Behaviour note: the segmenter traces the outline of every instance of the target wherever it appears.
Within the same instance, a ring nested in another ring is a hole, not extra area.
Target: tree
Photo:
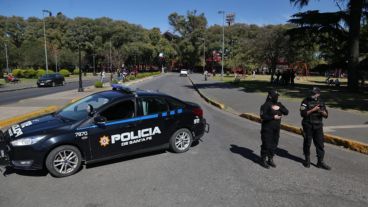
[[[364,0],[349,0],[347,4],[347,23],[349,28],[348,43],[348,49],[349,53],[348,56],[348,85],[349,89],[353,91],[357,91],[359,87],[358,80],[358,74],[357,74],[359,62],[359,46],[360,36],[361,24],[363,9],[367,9],[367,2]],[[311,0],[291,0],[289,1],[295,4],[301,7],[308,5]]]

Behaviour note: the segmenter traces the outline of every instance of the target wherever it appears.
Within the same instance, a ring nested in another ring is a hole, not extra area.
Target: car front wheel
[[[172,136],[170,139],[170,149],[173,151],[177,153],[182,153],[188,151],[193,141],[192,133],[187,129],[183,128],[178,130],[172,135]]]
[[[64,145],[56,148],[51,151],[47,157],[46,162],[46,167],[50,174],[55,177],[66,177],[72,175],[78,171],[80,169],[82,161],[82,157],[80,151],[76,147],[68,145]]]

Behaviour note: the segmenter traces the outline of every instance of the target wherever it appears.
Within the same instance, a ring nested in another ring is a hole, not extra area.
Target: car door
[[[91,152],[91,156],[93,160],[107,158],[116,156],[127,153],[132,152],[133,148],[129,141],[131,141],[132,137],[136,136],[135,132],[137,125],[135,99],[128,99],[113,104],[104,109],[99,113],[95,116],[104,117],[107,121],[103,124],[96,125],[89,130],[89,141]]]
[[[169,108],[167,102],[163,98],[159,97],[142,97],[137,99],[138,113],[138,117],[140,120],[138,128],[140,130],[145,130],[152,133],[148,134],[142,133],[143,137],[146,136],[149,140],[141,143],[140,145],[136,145],[136,149],[143,148],[149,148],[158,147],[168,143],[169,137],[168,139],[169,133],[168,135],[169,124],[164,120],[170,117]]]

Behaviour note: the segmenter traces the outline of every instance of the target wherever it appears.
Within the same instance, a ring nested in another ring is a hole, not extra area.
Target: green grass
[[[353,93],[347,90],[346,83],[347,85],[347,80],[345,79],[340,80],[342,85],[342,86],[338,88],[333,86],[329,86],[324,83],[325,77],[318,76],[316,77],[304,77],[298,80],[295,80],[295,86],[275,86],[270,84],[270,75],[257,75],[255,79],[250,76],[243,79],[238,83],[234,83],[234,76],[224,76],[223,81],[243,88],[245,92],[252,93],[259,93],[265,95],[270,89],[277,88],[280,94],[280,98],[285,100],[297,102],[301,102],[303,98],[309,95],[311,90],[312,86],[318,86],[321,90],[321,96],[326,103],[329,107],[338,108],[344,110],[354,110],[368,114],[368,90],[362,90],[361,92]],[[220,80],[220,77],[214,77],[215,80]]]

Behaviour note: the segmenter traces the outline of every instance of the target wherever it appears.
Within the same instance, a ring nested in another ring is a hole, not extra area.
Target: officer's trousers
[[[304,137],[303,150],[305,156],[310,156],[310,149],[312,140],[313,140],[316,150],[317,156],[319,160],[323,160],[325,152],[324,149],[324,140],[323,125],[321,124],[316,124],[316,125],[308,123],[302,123],[304,133]]]
[[[274,155],[278,145],[280,133],[280,126],[278,123],[277,125],[273,124],[274,125],[270,124],[271,125],[264,124],[266,125],[262,125],[261,134],[262,145],[261,146],[261,156],[263,157],[267,156],[272,158]]]

